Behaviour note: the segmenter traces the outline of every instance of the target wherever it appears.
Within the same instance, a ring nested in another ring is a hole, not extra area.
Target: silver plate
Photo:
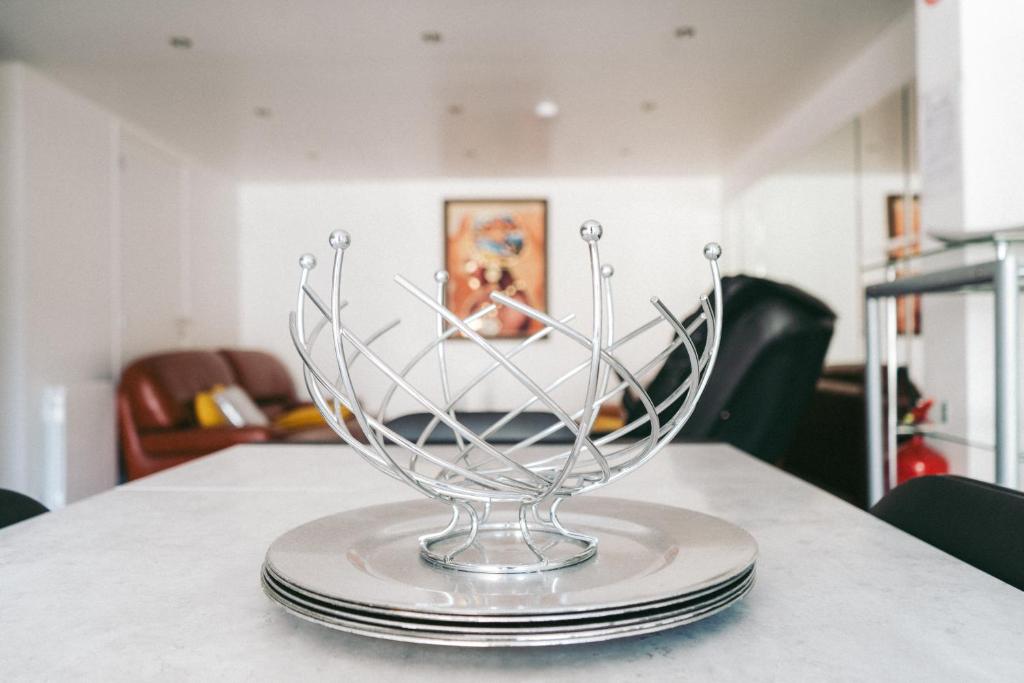
[[[334,629],[354,634],[403,642],[466,647],[528,647],[578,644],[603,641],[652,633],[677,627],[703,619],[722,611],[744,596],[752,588],[753,578],[753,573],[735,591],[715,601],[708,602],[697,609],[666,612],[640,621],[630,620],[621,624],[610,624],[575,630],[560,630],[544,632],[523,631],[474,633],[454,632],[435,632],[375,624],[319,613],[291,603],[281,603],[290,612],[304,619]],[[271,598],[279,601],[279,596],[265,585],[265,589]]]
[[[446,636],[453,633],[485,636],[535,634],[569,635],[573,632],[602,632],[609,629],[642,624],[706,612],[709,608],[729,604],[745,594],[753,584],[755,573],[751,570],[735,580],[699,596],[643,609],[596,614],[588,612],[585,619],[576,614],[571,618],[559,620],[461,623],[442,620],[388,616],[363,610],[351,610],[331,605],[294,591],[279,583],[265,572],[263,576],[263,586],[269,597],[290,609],[310,618],[326,617],[327,621],[338,620],[357,623],[366,626],[378,626],[401,630]]]
[[[757,555],[757,544],[748,533],[721,519],[680,508],[635,501],[591,496],[565,502],[561,517],[566,526],[599,537],[598,555],[582,564],[560,570],[505,576],[455,571],[426,563],[418,553],[417,537],[446,526],[450,515],[446,507],[430,500],[373,506],[341,513],[310,522],[284,534],[269,547],[265,565],[268,572],[283,583],[338,606],[383,611],[397,618],[415,617],[466,622],[552,616],[562,619],[602,610],[616,613],[648,604],[671,603],[731,581],[751,568]]]
[[[671,599],[603,609],[532,615],[515,614],[507,615],[477,615],[469,616],[385,609],[326,598],[294,585],[275,575],[266,564],[261,578],[265,588],[269,588],[289,599],[293,596],[300,605],[305,600],[326,612],[332,610],[348,614],[360,614],[370,617],[382,618],[390,621],[423,620],[455,623],[459,629],[480,625],[513,626],[517,624],[538,624],[542,623],[592,620],[603,617],[619,618],[633,613],[673,607],[685,603],[693,603],[704,597],[713,598],[712,593],[720,593],[748,578],[753,572],[753,566],[736,577],[717,585]]]

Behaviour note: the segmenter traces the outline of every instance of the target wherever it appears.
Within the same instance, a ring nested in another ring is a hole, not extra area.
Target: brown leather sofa
[[[305,405],[298,400],[292,380],[284,366],[272,355],[256,350],[220,350],[187,350],[150,355],[136,360],[124,369],[118,389],[117,404],[120,437],[125,477],[132,480],[236,444],[281,440],[330,441],[332,436],[322,428],[306,434],[284,433],[268,427],[201,427],[196,423],[193,403],[195,395],[218,384],[242,386],[270,420],[293,408]]]

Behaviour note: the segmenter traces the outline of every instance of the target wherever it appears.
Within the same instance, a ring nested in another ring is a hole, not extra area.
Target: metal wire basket
[[[392,367],[370,348],[375,340],[397,325],[397,320],[362,338],[342,321],[342,266],[352,238],[342,230],[330,234],[334,257],[330,299],[325,303],[308,282],[317,259],[310,254],[303,255],[295,310],[290,317],[291,336],[304,365],[304,379],[313,401],[338,436],[378,470],[451,507],[451,520],[445,528],[419,538],[420,553],[427,561],[449,569],[504,574],[560,569],[585,561],[596,554],[599,540],[592,534],[566,529],[558,518],[559,506],[567,499],[610,484],[644,464],[676,436],[692,414],[714,367],[722,329],[720,247],[712,242],[703,247],[713,280],[714,311],[706,296],[700,296],[701,314],[685,327],[656,296],[650,299],[657,315],[625,335],[615,337],[610,265],[602,265],[598,246],[603,230],[598,221],[585,221],[579,231],[589,253],[592,296],[592,325],[587,335],[571,326],[572,315],[557,319],[496,291],[490,295],[491,304],[462,319],[446,308],[447,272],[435,273],[436,290],[433,297],[398,274],[395,281],[436,315],[434,335],[400,368]],[[530,393],[529,399],[477,434],[460,422],[454,409],[468,393],[498,370],[509,374]],[[544,387],[514,361],[522,350],[550,334],[561,334],[584,349],[589,357]],[[473,322],[495,311],[505,305],[541,323],[544,327],[509,350],[502,350],[475,331]],[[446,345],[455,334],[465,336],[490,358],[488,365],[464,386],[452,388],[447,367]],[[690,372],[673,391],[656,405],[640,382],[681,345],[687,354]],[[404,392],[433,416],[415,442],[388,427],[385,413],[396,391]],[[638,396],[646,414],[609,433],[592,437],[593,426],[603,403],[629,390]],[[675,333],[672,341],[640,368],[631,371],[615,354],[623,345],[664,324]],[[557,417],[557,422],[510,446],[488,441],[500,429],[535,404]],[[351,367],[362,356],[390,383],[380,408],[373,414],[358,400]],[[551,392],[583,372],[588,380],[580,408],[563,408]],[[431,394],[409,382],[407,375],[429,356],[437,357],[439,386]],[[337,372],[334,379],[313,360],[314,348],[325,328],[329,330]],[[573,433],[573,443],[555,453],[530,448],[562,427]],[[427,447],[428,439],[440,424],[454,432],[455,446]],[[361,434],[347,428],[341,409],[350,410]],[[692,337],[704,325],[704,342],[699,350]],[[659,416],[678,401],[680,407],[666,420]],[[643,425],[649,428],[643,438],[629,438]]]

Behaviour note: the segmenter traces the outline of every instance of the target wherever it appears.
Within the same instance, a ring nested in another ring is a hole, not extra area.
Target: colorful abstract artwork
[[[445,239],[445,266],[450,276],[447,302],[450,309],[462,319],[490,304],[490,293],[497,291],[546,313],[547,304],[547,200],[447,200],[444,207]],[[508,307],[499,307],[496,311],[472,322],[476,331],[486,338],[511,338],[526,337],[542,328],[541,324]]]

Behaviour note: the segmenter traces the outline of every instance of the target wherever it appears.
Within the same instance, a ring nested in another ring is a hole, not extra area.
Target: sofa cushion
[[[269,427],[270,423],[267,417],[260,409],[244,389],[237,385],[231,385],[213,393],[213,398],[217,406],[228,421],[233,427],[256,426]]]
[[[229,364],[219,354],[209,351],[178,351],[144,357],[133,362],[122,372],[121,391],[128,400],[136,426],[141,430],[192,426],[196,424],[193,409],[193,401],[196,394],[219,384],[229,385],[237,382]]]
[[[287,369],[275,356],[264,352],[252,350],[222,349],[219,353],[227,361],[237,378],[237,382],[262,409],[271,404],[279,404],[290,405],[296,402],[296,396],[293,381]]]

